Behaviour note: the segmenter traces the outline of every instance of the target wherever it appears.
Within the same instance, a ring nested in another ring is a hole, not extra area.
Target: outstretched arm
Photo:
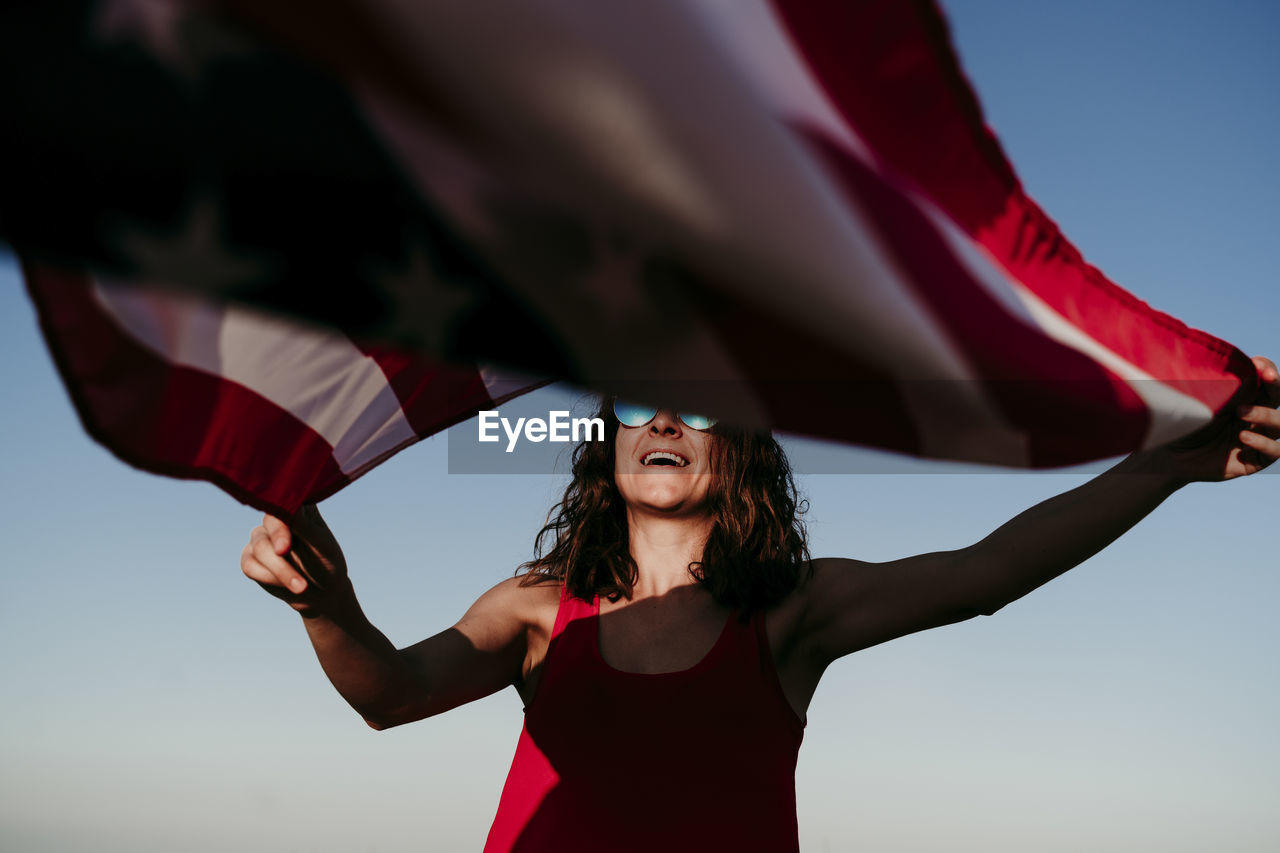
[[[1254,473],[1280,458],[1280,412],[1280,373],[1270,360],[1254,359],[1263,385],[1255,405],[1244,408],[1219,436],[1199,445],[1176,444],[1133,455],[1092,481],[1023,512],[974,545],[955,551],[927,554],[882,564],[839,559],[814,560],[815,575],[806,588],[801,638],[815,666],[821,668],[838,657],[905,634],[992,613],[1096,554],[1143,518],[1183,484],[1198,480],[1226,480]]]
[[[352,588],[340,548],[314,506],[306,506],[291,528],[270,515],[254,530],[241,558],[242,572],[299,612],[322,668],[340,694],[376,730],[430,716],[490,694],[521,679],[525,651],[528,597],[514,579],[498,585],[480,598],[454,627],[400,651],[365,617]]]

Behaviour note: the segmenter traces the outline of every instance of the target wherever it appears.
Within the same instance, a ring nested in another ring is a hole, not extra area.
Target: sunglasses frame
[[[621,427],[631,429],[637,429],[646,426],[653,421],[661,407],[649,407],[625,402],[614,396],[611,406],[611,410]],[[676,412],[676,417],[687,427],[704,433],[714,428],[718,422],[718,419],[702,415]],[[652,408],[652,412],[646,420],[638,424],[633,425],[626,422],[619,416],[618,408],[619,404],[640,410],[648,410]],[[698,418],[707,422],[705,426],[698,426],[686,420],[686,415],[690,418]]]

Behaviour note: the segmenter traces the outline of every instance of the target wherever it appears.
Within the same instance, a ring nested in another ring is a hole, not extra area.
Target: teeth
[[[687,460],[673,453],[665,451],[655,451],[645,455],[642,460],[642,465],[650,465],[654,460],[663,459],[673,461],[678,467],[683,467],[688,464]]]

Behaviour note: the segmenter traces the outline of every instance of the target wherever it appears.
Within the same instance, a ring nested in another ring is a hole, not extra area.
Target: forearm
[[[989,614],[1090,558],[1130,529],[1183,485],[1161,450],[1129,457],[1114,468],[1079,487],[1034,506],[998,528],[986,538],[956,555],[961,564],[956,575],[964,579],[964,593],[977,613]]]
[[[425,688],[404,661],[393,644],[365,616],[353,592],[348,588],[345,593],[335,596],[337,603],[323,609],[303,612],[303,622],[320,664],[334,687],[353,708],[374,728],[383,728],[399,716],[401,709],[414,704],[425,692]]]

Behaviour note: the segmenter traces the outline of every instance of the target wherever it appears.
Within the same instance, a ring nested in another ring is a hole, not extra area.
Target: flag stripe
[[[175,55],[148,56],[155,44],[97,44],[68,75],[120,82],[91,88],[105,109],[159,142],[158,194],[87,193],[47,170],[17,183],[69,201],[72,215],[103,224],[60,247],[65,230],[46,217],[29,230],[41,257],[86,258],[130,280],[171,282],[201,299],[99,286],[99,301],[52,286],[40,308],[59,361],[90,365],[86,379],[63,370],[77,400],[107,407],[84,420],[138,424],[126,407],[171,419],[163,428],[204,434],[184,444],[203,473],[213,449],[269,446],[289,460],[296,442],[317,471],[284,473],[265,456],[238,456],[214,474],[263,507],[323,496],[418,439],[540,384],[504,369],[552,370],[602,392],[635,391],[639,401],[706,411],[729,420],[936,457],[1033,466],[1075,463],[1159,443],[1204,423],[1256,388],[1256,375],[1243,353],[1146,306],[1095,271],[1022,190],[956,64],[938,8],[922,0],[654,0],[641,6],[582,6],[566,17],[561,0],[526,0],[497,19],[479,6],[342,2],[306,19],[284,7],[228,1],[173,10],[169,26],[259,39],[250,55],[180,57],[219,85],[212,101],[191,90],[181,112],[129,108],[131,79],[153,94],[174,85]],[[148,370],[194,383],[214,400],[186,421],[121,376],[96,372],[94,347],[145,353]],[[359,335],[359,340],[204,302],[229,294]],[[53,46],[75,28],[33,5],[22,31]],[[260,127],[277,91],[303,92],[302,111]],[[119,154],[107,146],[75,161],[105,180]],[[86,324],[86,299],[98,335],[54,342],[53,337]],[[246,397],[244,418],[221,417],[218,401]],[[505,368],[438,365],[444,359],[501,361]],[[284,496],[271,485],[284,476],[304,483]],[[146,453],[126,436],[121,455]],[[45,112],[22,113],[42,128]],[[299,144],[318,155],[295,160]]]
[[[931,3],[867,3],[856,8],[774,0],[774,5],[813,72],[809,80],[824,90],[803,99],[827,130],[828,150],[838,149],[850,160],[870,161],[905,185],[898,190],[929,212],[931,198],[972,242],[973,249],[959,250],[951,226],[932,216],[960,260],[1012,314],[1028,317],[1045,334],[1084,353],[1126,379],[1148,408],[1151,422],[1138,446],[1153,446],[1201,426],[1233,399],[1248,393],[1252,369],[1241,352],[1154,309],[1117,287],[1087,263],[1022,189],[993,135],[984,125],[977,102],[958,69],[940,14]],[[917,276],[917,287],[930,282]],[[1010,295],[1022,305],[1009,306]]]
[[[91,281],[83,275],[62,273],[26,263],[23,270],[53,354],[87,431],[128,463],[159,474],[212,481],[241,500],[267,511],[289,516],[302,502],[332,493],[350,481],[333,461],[330,443],[296,417],[243,386],[193,368],[174,365],[118,328],[93,297]]]
[[[331,332],[304,327],[241,308],[215,305],[194,297],[97,282],[93,292],[105,310],[120,324],[121,330],[174,365],[185,366],[235,382],[294,415],[333,447],[334,458],[342,471],[349,474],[417,437],[376,359],[364,356],[346,337]]]
[[[375,361],[398,399],[399,405],[417,437],[433,434],[472,416],[478,411],[493,408],[515,397],[547,384],[551,380],[519,375],[490,366],[466,367],[439,364],[392,347],[364,342],[355,342],[360,351]]]
[[[87,430],[128,463],[158,473],[211,480],[242,501],[268,512],[288,517],[304,503],[328,496],[411,443],[546,382],[488,369],[486,378],[475,368],[444,367],[381,345],[358,346],[343,336],[178,294],[99,283],[87,276],[25,262],[24,272],[51,348]]]
[[[1148,415],[1141,399],[1110,370],[1079,352],[1061,344],[1006,311],[955,257],[938,231],[908,196],[892,189],[857,158],[846,156],[825,139],[813,140],[832,167],[833,175],[878,213],[878,230],[907,272],[902,282],[928,306],[946,333],[964,353],[989,396],[997,402],[1005,419],[1032,438],[1030,464],[1039,466],[1060,464],[1080,458],[1083,443],[1106,455],[1115,455],[1140,444],[1147,428]],[[1076,419],[1094,422],[1100,435],[1079,436],[1063,429]],[[1080,410],[1065,418],[1061,404],[1064,399]]]
[[[976,245],[928,201],[915,196],[915,200],[947,242],[957,260],[969,270],[974,280],[1015,317],[1053,339],[1093,359],[1124,380],[1146,405],[1149,425],[1140,447],[1150,448],[1186,434],[1210,421],[1215,413],[1204,401],[1179,389],[1173,381],[1157,379],[1105,347],[1061,315],[1009,274],[983,247]],[[1236,390],[1239,382],[1217,378],[1219,388],[1225,400]]]
[[[1026,196],[996,139],[984,123],[976,98],[960,71],[942,17],[933,3],[922,0],[881,0],[862,4],[808,3],[797,0],[771,0],[838,113],[876,153],[876,158],[895,174],[912,182],[1029,290],[1071,324],[1083,330],[1114,354],[1160,380],[1175,374],[1186,383],[1183,390],[1217,410],[1223,403],[1224,382],[1200,384],[1194,380],[1222,379],[1224,374],[1251,375],[1237,350],[1154,309],[1114,285],[1087,263],[1040,208]]]

